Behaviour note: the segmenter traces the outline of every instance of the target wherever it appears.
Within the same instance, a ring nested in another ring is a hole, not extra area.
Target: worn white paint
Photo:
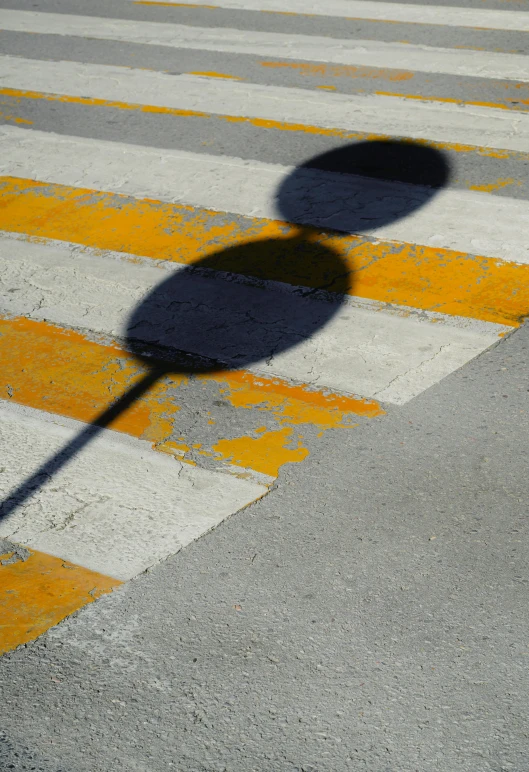
[[[323,3],[316,0],[208,0],[208,5],[228,9],[304,14],[321,16],[441,25],[446,26],[469,27],[517,31],[529,31],[529,13],[523,11],[467,8],[461,7],[379,2],[371,0],[327,0]],[[163,0],[168,4],[196,6],[201,4],[196,0]],[[154,3],[160,0],[149,0]]]
[[[0,29],[41,34],[56,34],[200,50],[271,57],[277,59],[312,61],[323,61],[327,63],[402,69],[454,75],[529,81],[529,56],[524,55],[460,49],[447,49],[430,46],[352,39],[347,39],[221,28],[203,28],[167,23],[137,21],[2,9],[0,13]],[[446,9],[445,14],[449,19],[451,9]]]
[[[5,235],[0,238],[0,313],[18,315],[123,338],[138,335],[142,340],[199,354],[268,375],[399,404],[404,403],[494,343],[508,328],[498,325],[404,309],[390,309],[379,303],[352,298],[340,305],[300,296],[291,288],[266,282],[261,286],[197,275],[181,266],[151,261],[135,263],[116,253],[99,253],[63,243],[35,243]],[[155,302],[146,305],[144,300],[157,287]]]
[[[287,219],[320,227],[370,234],[376,237],[451,249],[523,263],[529,262],[529,202],[475,191],[445,189],[435,193],[417,186],[295,168],[228,157],[144,147],[3,126],[0,130],[0,174],[108,191],[259,217]],[[377,213],[385,218],[387,224],[373,227],[373,218]]]
[[[245,83],[190,75],[169,75],[164,73],[120,67],[70,62],[56,62],[0,56],[0,84],[11,88],[148,105],[219,114],[288,122],[369,133],[467,144],[512,150],[529,151],[529,113],[517,112],[491,108],[430,101],[411,101],[405,98],[369,94],[347,95]]]
[[[102,429],[91,441],[10,516],[0,520],[0,536],[7,538],[121,580],[127,580],[180,549],[216,526],[227,517],[264,495],[267,490],[264,486],[226,474],[193,467],[151,449],[150,444]],[[0,454],[2,458],[2,473],[0,477],[0,498],[6,498],[31,475],[84,430],[86,424],[0,401]]]

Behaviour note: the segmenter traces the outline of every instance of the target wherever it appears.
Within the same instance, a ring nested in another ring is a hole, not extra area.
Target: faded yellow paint
[[[0,319],[0,360],[2,372],[0,379],[0,398],[9,399],[25,405],[66,416],[88,423],[96,422],[99,416],[130,388],[140,381],[146,371],[131,354],[116,347],[98,344],[88,340],[81,333],[22,318],[12,319]],[[121,413],[108,427],[149,441],[155,444],[166,439],[172,431],[172,418],[179,408],[166,397],[168,383],[159,381],[142,397]],[[185,376],[174,376],[171,385],[181,383]]]
[[[380,80],[396,83],[411,80],[415,77],[416,73],[411,71],[364,66],[338,65],[319,63],[293,62],[280,61],[276,62],[261,61],[260,65],[265,68],[278,69],[287,69],[307,77],[327,77]],[[403,93],[394,90],[390,91],[378,90],[372,93],[384,96],[389,96],[426,101],[435,101],[482,106],[502,109],[527,110],[529,99],[516,98],[507,96],[501,101],[490,101],[452,98]],[[524,83],[519,83],[496,81],[492,85],[498,92],[502,90],[521,90],[529,92],[529,86]],[[328,88],[328,86],[318,86],[317,88]]]
[[[451,98],[446,97],[430,96],[382,91],[376,90],[373,94],[384,96],[389,96],[421,101],[449,103],[454,104],[463,105],[480,106],[484,107],[510,110],[523,109],[523,107],[518,107],[524,105],[529,104],[529,101],[519,100],[509,100],[505,102],[495,102],[479,100]]]
[[[520,185],[520,182],[515,180],[514,178],[500,178],[496,182],[487,184],[479,185],[475,184],[468,186],[473,190],[490,193],[506,187],[512,185]]]
[[[293,70],[304,76],[314,76],[318,77],[323,76],[357,78],[380,79],[388,80],[392,82],[411,80],[415,76],[414,72],[403,70],[395,70],[387,68],[379,68],[363,66],[339,65],[320,63],[315,64],[303,62],[288,62],[280,61],[276,62],[262,61],[260,63],[262,67],[274,69],[288,69]]]
[[[294,386],[279,379],[268,379],[259,377],[244,371],[225,373],[227,387],[220,390],[229,403],[238,408],[250,408],[257,407],[262,410],[271,411],[280,424],[296,425],[306,423],[326,428],[342,428],[350,426],[354,416],[375,417],[385,413],[377,403],[372,400],[317,391],[301,385]]]
[[[199,4],[175,3],[164,2],[163,0],[134,0],[133,4],[144,5],[156,5],[173,7],[198,8],[212,9],[216,10],[220,7],[213,5]]]
[[[12,552],[0,556],[0,655],[34,639],[72,613],[123,583],[119,581],[46,554],[31,550],[27,560],[8,562]]]
[[[188,74],[199,76],[227,79],[237,80],[241,81],[243,78],[236,76],[228,74],[215,72],[216,71],[193,71]]]
[[[321,85],[316,87],[318,88],[318,89],[330,91],[335,91],[337,90],[335,86],[329,85]]]
[[[340,291],[344,285],[343,276],[336,278],[336,284],[329,283],[326,262],[319,259],[322,248],[331,250],[340,256],[350,280],[350,294],[374,300],[515,326],[529,313],[529,266],[445,249],[345,234],[319,232],[261,218],[245,218],[192,207],[131,198],[126,196],[14,178],[0,178],[0,229],[23,234],[30,238],[41,237],[73,242],[100,249],[108,249],[140,256],[194,265],[206,262],[208,268],[294,284]],[[252,250],[234,250],[230,248],[244,244],[253,245]],[[300,239],[303,243],[303,262],[299,258]]]
[[[298,435],[296,448],[289,448],[290,444],[293,440],[291,428],[285,427],[275,431],[263,431],[256,438],[248,436],[232,439],[224,439],[213,445],[213,449],[231,464],[239,467],[255,469],[257,465],[260,472],[273,477],[277,476],[279,469],[283,464],[301,462],[310,452],[302,445]]]
[[[185,454],[190,451],[190,446],[183,442],[178,442],[171,440],[167,440],[156,445],[156,449],[161,452],[177,457],[181,460],[185,460]]]
[[[163,0],[134,0],[134,4],[142,5],[146,5],[193,8],[201,8],[217,10],[234,10],[232,9],[226,9],[222,4],[214,5],[174,3]],[[350,17],[346,16],[342,17],[344,21],[365,22],[388,25],[405,25],[423,26],[424,22],[403,22],[399,20],[361,17],[354,16]],[[321,14],[263,9],[258,9],[261,13],[275,16],[279,15],[284,16],[295,17],[312,18],[317,19],[321,18]],[[431,22],[427,22],[428,26],[441,26]],[[483,28],[475,27],[471,29],[481,29]]]
[[[13,114],[7,114],[0,112],[0,116],[3,120],[12,122],[18,125],[32,125],[33,121],[12,115]]]
[[[120,109],[131,110],[135,110],[148,113],[156,113],[186,116],[195,116],[207,118],[211,117],[209,113],[205,113],[200,111],[184,110],[159,106],[147,105],[87,97],[82,97],[48,93],[35,91],[6,88],[0,88],[0,95],[12,97],[19,99],[39,99],[47,101],[59,102],[71,104],[78,104],[90,106],[101,106]]]
[[[185,117],[214,118],[231,123],[246,123],[259,128],[302,133],[351,140],[374,141],[387,141],[394,138],[386,134],[359,132],[341,129],[320,127],[306,124],[230,115],[217,114],[152,105],[139,104],[93,98],[51,94],[41,92],[25,91],[1,87],[0,94],[19,98],[38,99],[91,106],[102,106],[116,109],[135,110],[140,112],[164,114]],[[509,158],[514,157],[520,160],[529,160],[529,154],[480,146],[457,143],[441,142],[415,138],[414,143],[441,150],[462,153],[471,153],[494,158]]]
[[[0,319],[0,398],[88,423],[97,422],[98,417],[148,372],[147,366],[137,361],[133,355],[117,346],[90,341],[80,333],[24,318]],[[323,429],[353,427],[353,416],[373,417],[385,413],[374,400],[315,392],[304,386],[293,386],[282,380],[261,378],[244,371],[225,372],[197,376],[198,381],[207,380],[217,384],[219,398],[236,408],[247,409],[255,407],[266,411],[279,428],[261,437],[258,446],[244,437],[223,440],[214,449],[220,462],[228,462],[232,455],[231,443],[235,442],[241,454],[245,443],[249,446],[245,458],[250,459],[250,448],[255,447],[259,451],[246,466],[254,471],[267,474],[273,467],[277,472],[286,457],[291,461],[304,456],[300,448],[294,454],[288,447],[290,436],[287,430],[294,425],[312,423]],[[171,375],[158,380],[149,390],[110,424],[109,428],[149,441],[156,450],[177,456],[188,463],[196,463],[187,455],[203,446],[189,439],[172,440],[174,419],[178,411],[178,389],[188,383],[185,375]],[[285,442],[285,447],[278,446],[281,436]],[[204,418],[204,424],[210,424],[209,415]],[[269,440],[268,451],[263,450]]]
[[[306,13],[302,14],[296,12],[280,11],[274,10],[262,9],[261,12],[266,14],[277,15],[297,17],[299,16],[316,18],[317,14],[310,14]]]

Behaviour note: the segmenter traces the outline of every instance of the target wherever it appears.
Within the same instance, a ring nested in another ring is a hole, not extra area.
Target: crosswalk
[[[185,0],[94,0],[88,6],[76,0],[2,0],[0,11],[0,424],[2,517],[0,521],[0,653],[28,642],[69,614],[140,574],[269,493],[284,464],[302,462],[326,430],[349,430],[411,400],[514,330],[529,312],[529,14],[517,0],[432,4],[346,0],[222,0],[204,5]]]

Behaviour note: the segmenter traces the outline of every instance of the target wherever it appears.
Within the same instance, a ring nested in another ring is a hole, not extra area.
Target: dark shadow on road
[[[292,348],[313,335],[335,315],[346,297],[354,291],[349,268],[323,237],[330,231],[365,233],[405,217],[428,202],[449,180],[449,168],[442,154],[436,150],[413,142],[360,142],[316,157],[290,172],[275,195],[278,215],[296,227],[285,226],[285,237],[255,241],[221,250],[175,272],[157,286],[130,314],[125,345],[148,367],[145,376],[19,486],[0,505],[0,517],[7,517],[88,444],[101,429],[109,426],[159,379],[170,374],[195,374],[247,367]],[[411,183],[409,190],[387,182]]]

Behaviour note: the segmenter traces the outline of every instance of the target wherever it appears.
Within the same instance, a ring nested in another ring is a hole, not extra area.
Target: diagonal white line
[[[518,31],[529,31],[529,13],[521,11],[465,8],[460,7],[381,2],[370,0],[328,0],[324,3],[313,0],[214,0],[207,5],[228,9],[304,14],[320,16],[414,23]],[[164,0],[165,4],[169,4],[193,6],[200,5],[196,0]],[[143,2],[155,2],[158,0],[143,0]]]
[[[522,55],[458,49],[448,49],[417,45],[287,34],[271,32],[260,32],[221,28],[201,28],[175,24],[8,10],[0,11],[0,29],[39,34],[52,34],[102,39],[186,49],[203,50],[291,60],[318,61],[337,64],[405,69],[433,73],[438,73],[529,82],[529,57]]]

